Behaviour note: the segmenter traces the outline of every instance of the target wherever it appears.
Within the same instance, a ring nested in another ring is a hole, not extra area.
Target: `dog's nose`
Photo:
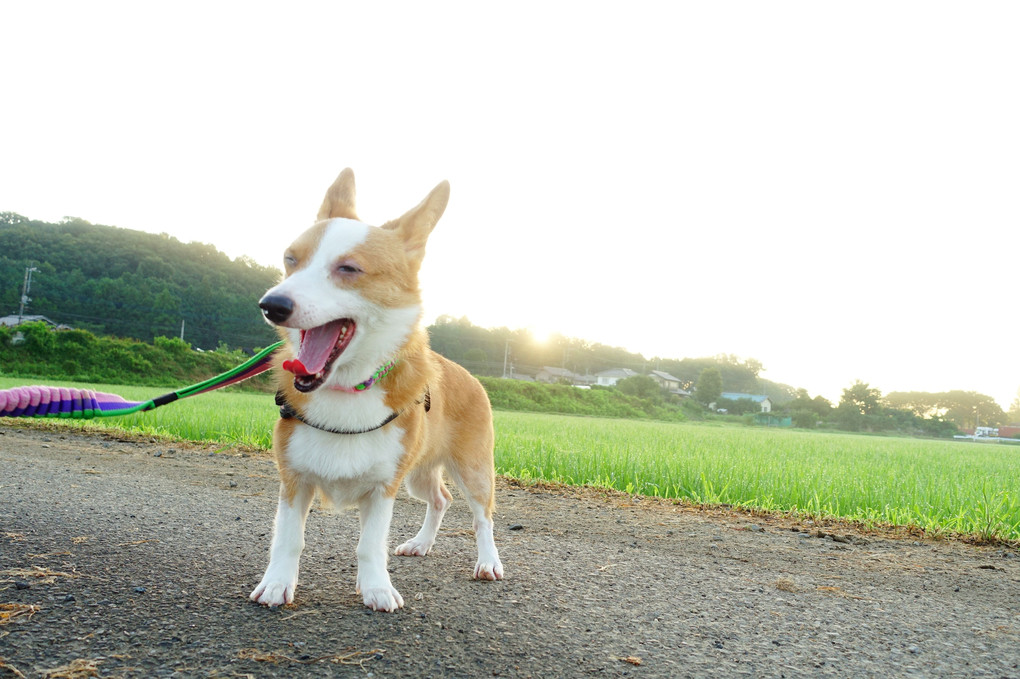
[[[268,295],[260,300],[259,305],[266,319],[273,323],[281,323],[287,320],[293,312],[294,307],[293,300],[288,297],[281,295]]]

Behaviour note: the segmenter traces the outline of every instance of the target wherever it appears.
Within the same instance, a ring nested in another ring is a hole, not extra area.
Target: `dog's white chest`
[[[299,425],[288,441],[286,454],[289,468],[302,475],[312,477],[324,492],[333,497],[335,502],[346,504],[380,486],[387,485],[395,478],[399,461],[403,454],[402,440],[404,431],[392,424],[377,431],[351,435],[326,432],[307,426]]]

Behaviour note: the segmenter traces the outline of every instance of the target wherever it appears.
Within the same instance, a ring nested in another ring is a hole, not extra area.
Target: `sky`
[[[1020,5],[1012,2],[546,2],[484,3],[252,2],[36,2],[0,3],[0,70],[7,99],[0,110],[0,209],[51,222],[67,216],[213,244],[228,254],[279,267],[282,250],[313,221],[325,190],[343,167],[355,169],[360,219],[378,225],[412,208],[443,178],[452,182],[451,202],[430,241],[422,276],[427,321],[446,313],[488,327],[532,328],[668,358],[734,354],[763,362],[763,376],[835,400],[858,378],[883,392],[969,390],[991,395],[1006,409],[1020,388],[1018,276],[1020,257],[1020,39]]]

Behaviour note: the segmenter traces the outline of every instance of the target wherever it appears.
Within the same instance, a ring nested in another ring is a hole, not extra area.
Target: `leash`
[[[157,397],[147,401],[129,401],[115,394],[84,389],[42,386],[18,387],[0,391],[0,417],[35,417],[81,419],[120,416],[153,409],[181,399],[226,387],[270,370],[273,352],[285,343],[280,341],[264,349],[237,367],[196,384]]]
[[[75,419],[121,416],[151,410],[184,398],[223,388],[261,374],[271,368],[273,352],[285,343],[280,341],[264,349],[237,367],[196,384],[157,397],[147,401],[128,401],[119,395],[85,389],[41,386],[37,385],[0,390],[0,417],[25,417]],[[280,407],[280,417],[286,419],[293,418],[316,429],[336,434],[360,434],[378,430],[395,419],[404,411],[394,412],[378,425],[362,430],[339,430],[309,422],[284,400],[283,393],[277,392],[276,402]],[[369,388],[393,369],[397,362],[391,361],[377,370],[369,379],[345,391],[358,393]],[[431,409],[430,391],[426,385],[424,396],[414,404],[423,404],[426,413]]]

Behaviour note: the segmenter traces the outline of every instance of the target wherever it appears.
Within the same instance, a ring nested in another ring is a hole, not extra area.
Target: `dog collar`
[[[397,360],[392,360],[376,370],[371,377],[353,387],[347,387],[338,385],[328,387],[328,388],[349,393],[358,393],[367,390],[376,382],[390,373],[397,364]]]
[[[380,429],[394,420],[405,411],[393,412],[379,424],[373,427],[359,430],[344,430],[327,427],[308,421],[292,406],[288,403],[282,391],[278,391],[275,398],[276,404],[280,406],[280,418],[285,419],[295,419],[313,428],[333,434],[352,435],[368,433]],[[427,384],[423,396],[415,405],[424,404],[424,411],[428,413],[431,405],[430,390]]]

